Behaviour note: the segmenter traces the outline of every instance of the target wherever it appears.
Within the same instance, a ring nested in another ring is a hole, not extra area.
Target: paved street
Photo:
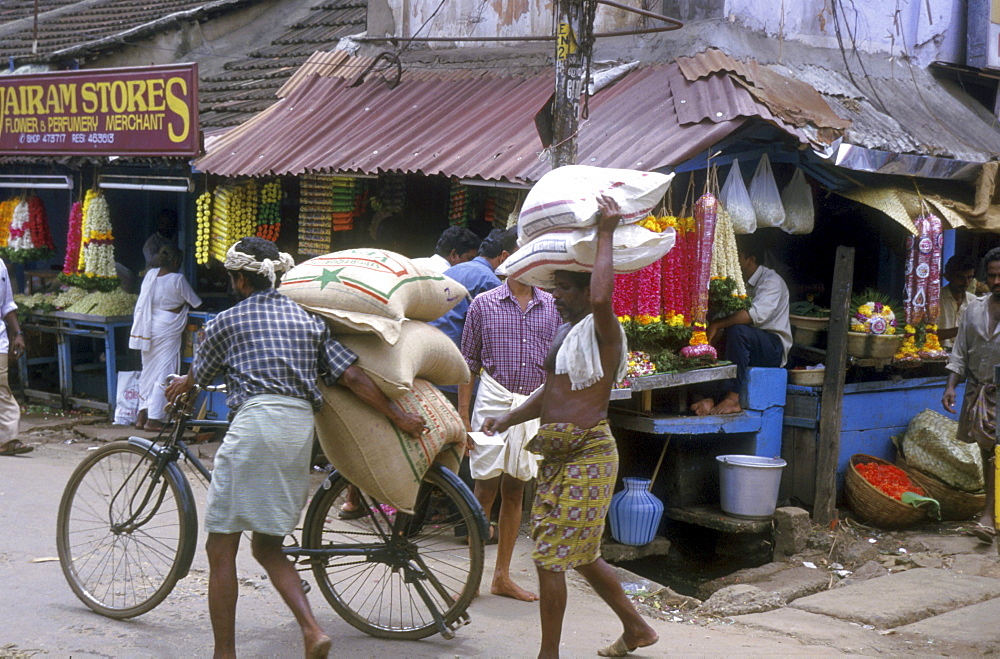
[[[925,539],[924,544],[938,542],[937,554],[947,555],[950,569],[915,569],[892,576],[802,597],[777,610],[728,618],[671,614],[650,620],[661,636],[660,644],[636,656],[768,654],[791,655],[858,654],[978,654],[1000,650],[1000,633],[993,622],[1000,611],[1000,572],[995,554],[968,538]],[[114,621],[89,612],[70,592],[55,558],[55,517],[62,488],[73,468],[96,441],[85,439],[69,445],[59,441],[73,433],[45,430],[21,435],[37,449],[27,456],[0,458],[0,558],[0,656],[153,656],[157,657],[210,656],[211,632],[205,602],[207,567],[200,548],[191,573],[157,609],[132,621]],[[416,642],[391,642],[367,637],[340,620],[315,589],[310,597],[322,625],[335,639],[336,656],[533,656],[538,642],[537,604],[519,603],[484,593],[471,607],[472,621],[452,642],[436,637]],[[238,617],[238,641],[242,657],[295,656],[300,648],[297,627],[245,547],[240,560],[242,583]],[[619,630],[609,610],[576,578],[572,578],[563,649],[565,656],[594,656],[594,650],[613,641]],[[513,572],[526,587],[536,586],[529,558],[530,542],[522,537],[515,554]],[[110,436],[122,431],[80,427],[92,436]],[[487,547],[487,578],[491,572],[495,547]],[[205,488],[196,488],[201,499]]]

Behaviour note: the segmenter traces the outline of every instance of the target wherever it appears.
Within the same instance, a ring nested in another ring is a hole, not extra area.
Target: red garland
[[[29,207],[29,221],[28,225],[32,238],[33,247],[53,249],[55,248],[49,229],[46,211],[42,200],[35,196],[31,196],[28,201]]]
[[[657,316],[661,315],[661,298],[660,294],[661,282],[661,264],[657,261],[643,268],[635,274],[639,274],[638,281],[637,311],[638,315]]]
[[[67,249],[62,272],[67,275],[73,275],[78,273],[77,266],[79,259],[81,244],[81,230],[83,218],[82,211],[82,202],[78,201],[72,205],[68,222],[69,225],[67,237]]]
[[[631,272],[633,273],[619,274],[615,275],[615,285],[613,293],[613,308],[616,316],[631,316],[636,314],[637,305],[636,300],[638,292],[638,278],[639,272]]]

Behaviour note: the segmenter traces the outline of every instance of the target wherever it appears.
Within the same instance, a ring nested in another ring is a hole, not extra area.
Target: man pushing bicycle
[[[189,375],[174,379],[166,388],[167,399],[173,401],[196,385],[208,385],[221,374],[225,379],[232,423],[216,456],[206,507],[207,552],[210,570],[208,599],[215,644],[214,657],[235,657],[235,616],[238,593],[236,558],[242,531],[252,531],[252,551],[302,628],[306,657],[326,657],[333,643],[315,621],[296,568],[282,553],[283,537],[294,530],[308,496],[313,438],[313,413],[323,402],[315,381],[321,375],[327,383],[344,385],[406,433],[417,436],[426,430],[422,417],[403,412],[383,394],[362,370],[354,365],[357,356],[330,335],[327,325],[275,290],[277,279],[295,264],[287,253],[280,253],[273,242],[248,236],[228,249],[225,265],[238,303],[207,324]]]

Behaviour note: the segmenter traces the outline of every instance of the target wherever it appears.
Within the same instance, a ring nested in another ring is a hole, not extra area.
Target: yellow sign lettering
[[[190,116],[188,104],[183,98],[188,92],[186,81],[178,76],[167,80],[166,85],[166,103],[168,108],[175,113],[180,121],[181,131],[176,131],[174,122],[170,122],[167,127],[168,136],[171,141],[176,143],[186,141],[190,130]],[[179,87],[179,92],[175,92],[175,87]]]

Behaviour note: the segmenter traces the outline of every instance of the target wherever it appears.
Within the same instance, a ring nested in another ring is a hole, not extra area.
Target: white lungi
[[[248,531],[278,536],[289,534],[295,529],[307,500],[311,477],[310,473],[314,432],[312,405],[308,401],[285,396],[266,394],[251,397],[239,408],[217,454],[206,501],[205,528],[206,532],[227,534]]]
[[[505,473],[522,481],[528,481],[535,477],[537,473],[539,456],[525,450],[525,446],[535,435],[539,427],[539,421],[535,419],[513,426],[503,433],[496,433],[504,438],[504,445],[475,446],[470,454],[470,465],[473,478],[477,480],[488,480]],[[486,418],[501,416],[522,404],[529,396],[512,393],[502,386],[484,370],[480,374],[480,383],[471,420],[473,429],[479,429]]]

